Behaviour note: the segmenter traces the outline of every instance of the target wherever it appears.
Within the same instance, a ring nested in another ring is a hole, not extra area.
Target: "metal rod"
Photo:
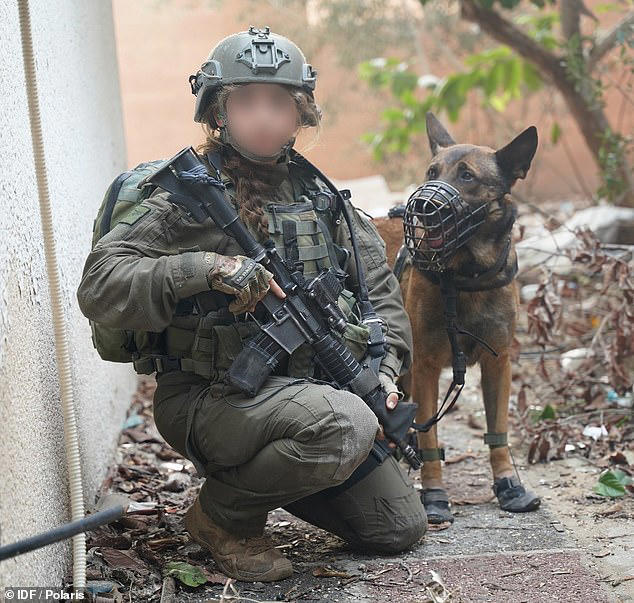
[[[42,533],[11,544],[0,547],[0,562],[5,560],[62,540],[70,538],[77,534],[92,530],[98,527],[112,522],[123,516],[126,512],[126,505],[118,505],[107,509],[91,514],[79,520],[62,525],[47,532]]]

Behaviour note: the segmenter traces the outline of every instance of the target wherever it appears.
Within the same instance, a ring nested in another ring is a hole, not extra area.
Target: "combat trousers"
[[[343,483],[370,453],[378,425],[376,417],[358,396],[325,384],[279,376],[271,376],[256,397],[250,399],[224,383],[212,383],[188,373],[174,371],[157,375],[157,387],[154,397],[154,418],[159,432],[172,447],[194,463],[200,475],[206,478],[199,495],[202,509],[218,524],[235,535],[252,536],[262,533],[269,510],[282,506],[293,514],[344,539],[354,546],[366,550],[399,552],[419,540],[426,530],[427,522],[423,505],[398,463],[391,457],[351,487],[334,493],[328,489]]]

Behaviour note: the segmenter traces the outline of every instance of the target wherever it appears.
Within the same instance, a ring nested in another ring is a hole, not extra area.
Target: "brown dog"
[[[488,147],[456,143],[432,113],[428,113],[426,123],[432,158],[425,179],[451,184],[468,208],[478,208],[483,221],[453,253],[442,270],[442,275],[453,274],[457,298],[456,326],[476,336],[457,334],[457,344],[464,354],[468,365],[479,363],[487,426],[485,441],[490,447],[490,458],[494,480],[493,488],[502,509],[515,512],[532,511],[540,505],[540,498],[525,490],[513,473],[507,442],[508,407],[511,381],[510,348],[512,344],[518,305],[518,292],[514,277],[517,271],[517,258],[511,239],[511,231],[516,212],[508,193],[517,179],[525,177],[537,147],[537,132],[534,126],[528,128],[503,148],[496,151]],[[402,247],[395,268],[397,275],[401,264],[400,282],[406,309],[412,324],[414,345],[412,370],[398,384],[419,406],[417,423],[425,423],[437,412],[441,368],[452,365],[453,354],[446,328],[445,302],[439,282],[440,272],[418,268],[415,256]],[[424,464],[421,473],[423,490],[421,496],[431,524],[453,520],[442,478],[440,461],[445,453],[438,448],[436,425],[428,431],[419,433],[418,440]],[[420,248],[432,249],[443,244],[433,233],[424,233],[414,244]],[[496,357],[475,338],[480,338],[497,353]]]

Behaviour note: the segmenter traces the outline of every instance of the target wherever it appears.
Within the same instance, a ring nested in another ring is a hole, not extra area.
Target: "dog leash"
[[[443,300],[446,329],[452,352],[452,362],[453,376],[452,381],[438,411],[428,420],[423,423],[414,423],[413,427],[418,431],[427,432],[447,414],[456,403],[465,385],[466,363],[466,357],[458,342],[458,335],[465,335],[475,340],[494,356],[498,358],[498,353],[480,337],[460,327],[457,323],[457,290],[454,280],[454,276],[452,270],[439,273],[441,292]],[[452,393],[455,393],[451,401],[447,404]]]

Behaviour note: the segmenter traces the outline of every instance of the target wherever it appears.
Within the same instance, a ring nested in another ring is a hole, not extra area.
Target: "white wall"
[[[91,344],[88,322],[79,311],[75,295],[91,239],[93,219],[109,182],[126,166],[118,75],[110,1],[54,0],[31,0],[31,15],[47,165],[65,309],[70,337],[86,506],[94,504],[94,494],[113,455],[115,442],[137,380],[130,366],[102,362]],[[60,404],[52,334],[48,286],[33,162],[16,0],[0,0],[0,507],[0,546],[69,521],[68,491]],[[59,585],[70,567],[70,540],[0,563],[0,593],[5,586]]]

